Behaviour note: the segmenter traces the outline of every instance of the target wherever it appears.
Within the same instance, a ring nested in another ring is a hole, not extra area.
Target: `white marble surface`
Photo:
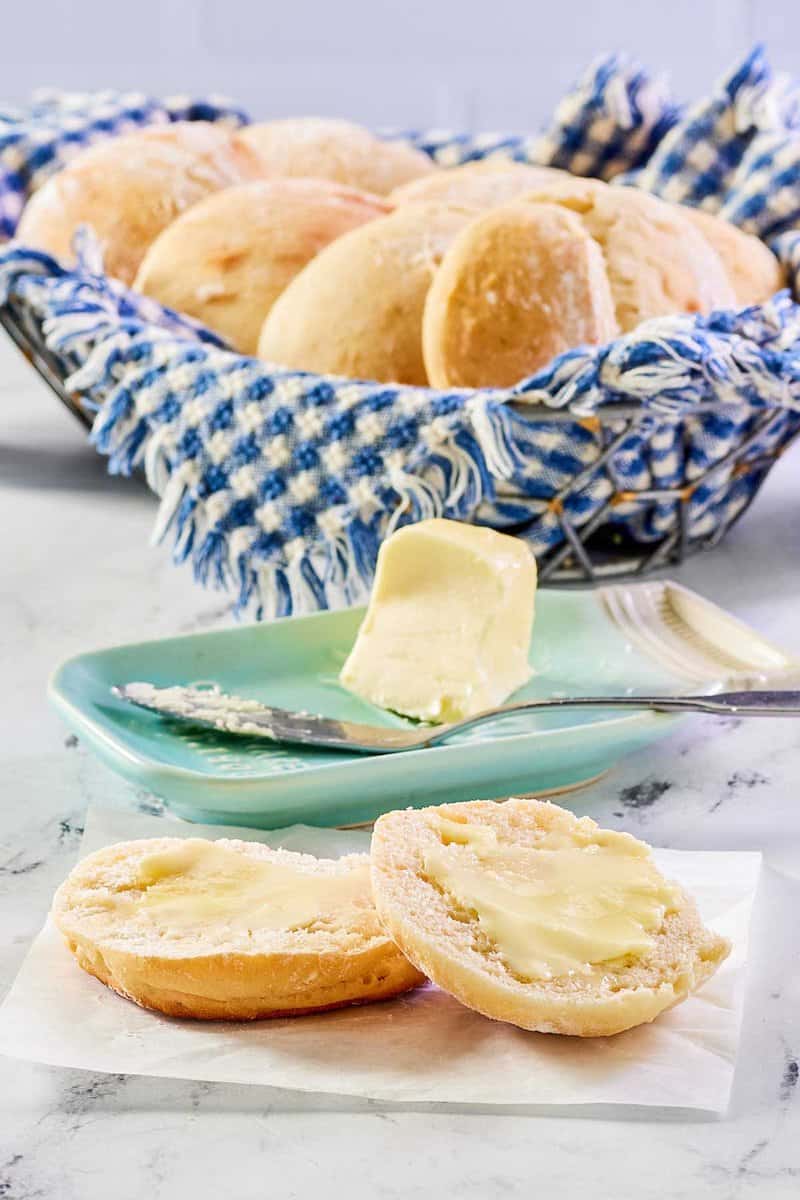
[[[800,1195],[800,805],[800,730],[792,723],[695,722],[572,799],[573,807],[667,847],[762,849],[767,862],[755,920],[753,965],[731,1112],[721,1121],[672,1116],[631,1120],[612,1113],[554,1114],[422,1111],[249,1088],[87,1074],[0,1060],[0,1196],[7,1200],[189,1197],[219,1191],[242,1200],[270,1195],[306,1198],[335,1183],[356,1198],[449,1195],[480,1200],[531,1194],[667,1200],[698,1197],[781,1200]],[[87,801],[149,808],[156,803],[101,768],[67,734],[44,700],[47,675],[61,659],[94,646],[210,627],[228,620],[224,597],[198,590],[188,575],[146,544],[155,504],[139,482],[106,479],[103,464],[83,443],[81,432],[9,348],[0,347],[0,779],[0,993],[4,993],[47,910],[52,891],[73,862]],[[800,446],[777,467],[756,505],[718,550],[688,563],[677,576],[800,653]]]

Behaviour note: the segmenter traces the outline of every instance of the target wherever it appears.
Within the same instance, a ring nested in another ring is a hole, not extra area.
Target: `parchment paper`
[[[477,1015],[431,985],[392,1001],[312,1016],[236,1024],[193,1022],[161,1017],[124,1000],[79,969],[49,921],[31,949],[0,1011],[0,1053],[53,1065],[107,1072],[250,1084],[391,1101],[477,1104],[483,1107],[529,1105],[635,1105],[724,1111],[728,1104],[739,1038],[750,917],[761,861],[759,853],[658,851],[654,855],[664,874],[680,881],[695,897],[705,922],[734,941],[732,954],[702,991],[649,1025],[607,1039],[580,1039],[530,1033]],[[207,827],[133,813],[95,809],[88,812],[82,855],[116,841],[153,836],[240,837],[332,857],[369,847],[369,833],[296,827],[273,832]]]

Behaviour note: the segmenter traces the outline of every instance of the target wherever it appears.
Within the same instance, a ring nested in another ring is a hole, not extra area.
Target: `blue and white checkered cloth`
[[[800,223],[800,83],[784,74],[774,76],[760,47],[707,98],[693,107],[667,132],[643,167],[622,177],[619,182],[634,183],[670,201],[706,209],[767,240]]]
[[[677,527],[677,505],[659,492],[680,485],[691,489],[686,536],[704,539],[722,532],[750,502],[766,472],[769,457],[800,430],[800,308],[786,290],[764,305],[735,312],[658,319],[607,345],[568,352],[512,390],[444,391],[348,381],[276,369],[225,350],[217,337],[104,277],[89,236],[84,237],[81,268],[68,271],[46,255],[12,244],[0,257],[0,300],[36,315],[69,377],[68,385],[97,410],[92,439],[116,473],[142,466],[161,503],[155,538],[172,537],[176,560],[191,560],[198,578],[236,589],[239,607],[265,616],[358,602],[367,595],[379,544],[397,525],[437,515],[514,530],[539,553],[564,541],[560,507],[577,528],[602,521],[620,526],[641,543],[656,541]],[[800,234],[789,232],[794,219],[788,182],[800,165],[800,138],[794,89],[771,73],[758,50],[703,103],[683,115],[662,86],[620,56],[595,65],[562,103],[548,131],[535,138],[422,134],[410,138],[444,165],[494,153],[599,174],[741,216],[743,224],[769,234],[800,296]],[[642,416],[634,428],[596,416],[624,401]],[[609,506],[619,492],[646,494]]]

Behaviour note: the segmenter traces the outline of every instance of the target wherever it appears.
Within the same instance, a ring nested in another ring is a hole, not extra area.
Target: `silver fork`
[[[134,682],[111,688],[116,698],[194,726],[200,726],[235,735],[264,738],[271,741],[368,754],[390,753],[436,746],[455,734],[511,714],[571,708],[605,708],[698,713],[716,716],[758,717],[800,717],[800,691],[745,691],[693,696],[645,696],[639,695],[548,698],[512,703],[478,713],[469,718],[452,724],[401,729],[381,727],[271,707],[250,699],[227,695],[215,688],[179,687],[158,688],[148,683]]]

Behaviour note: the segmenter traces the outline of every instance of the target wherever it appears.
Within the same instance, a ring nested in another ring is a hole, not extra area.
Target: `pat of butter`
[[[680,891],[661,876],[651,859],[648,847],[626,834],[602,830],[572,836],[545,832],[534,846],[503,844],[490,826],[469,826],[435,815],[430,823],[442,842],[424,852],[425,873],[447,892],[460,908],[474,914],[478,924],[509,969],[523,979],[550,979],[563,976],[591,974],[616,960],[646,954],[667,913],[679,903]]]
[[[178,848],[149,855],[141,860],[133,888],[113,895],[112,906],[148,919],[170,932],[208,931],[215,926],[225,930],[290,930],[333,919],[350,910],[372,906],[368,863],[336,876],[305,872],[283,863],[259,859],[203,839],[187,839]]]
[[[529,657],[536,584],[536,563],[528,547],[519,540],[492,530],[435,518],[399,529],[381,547],[369,606],[353,648],[341,672],[340,681],[346,688],[380,707],[426,721],[443,723],[455,721],[502,703],[531,677]]]

